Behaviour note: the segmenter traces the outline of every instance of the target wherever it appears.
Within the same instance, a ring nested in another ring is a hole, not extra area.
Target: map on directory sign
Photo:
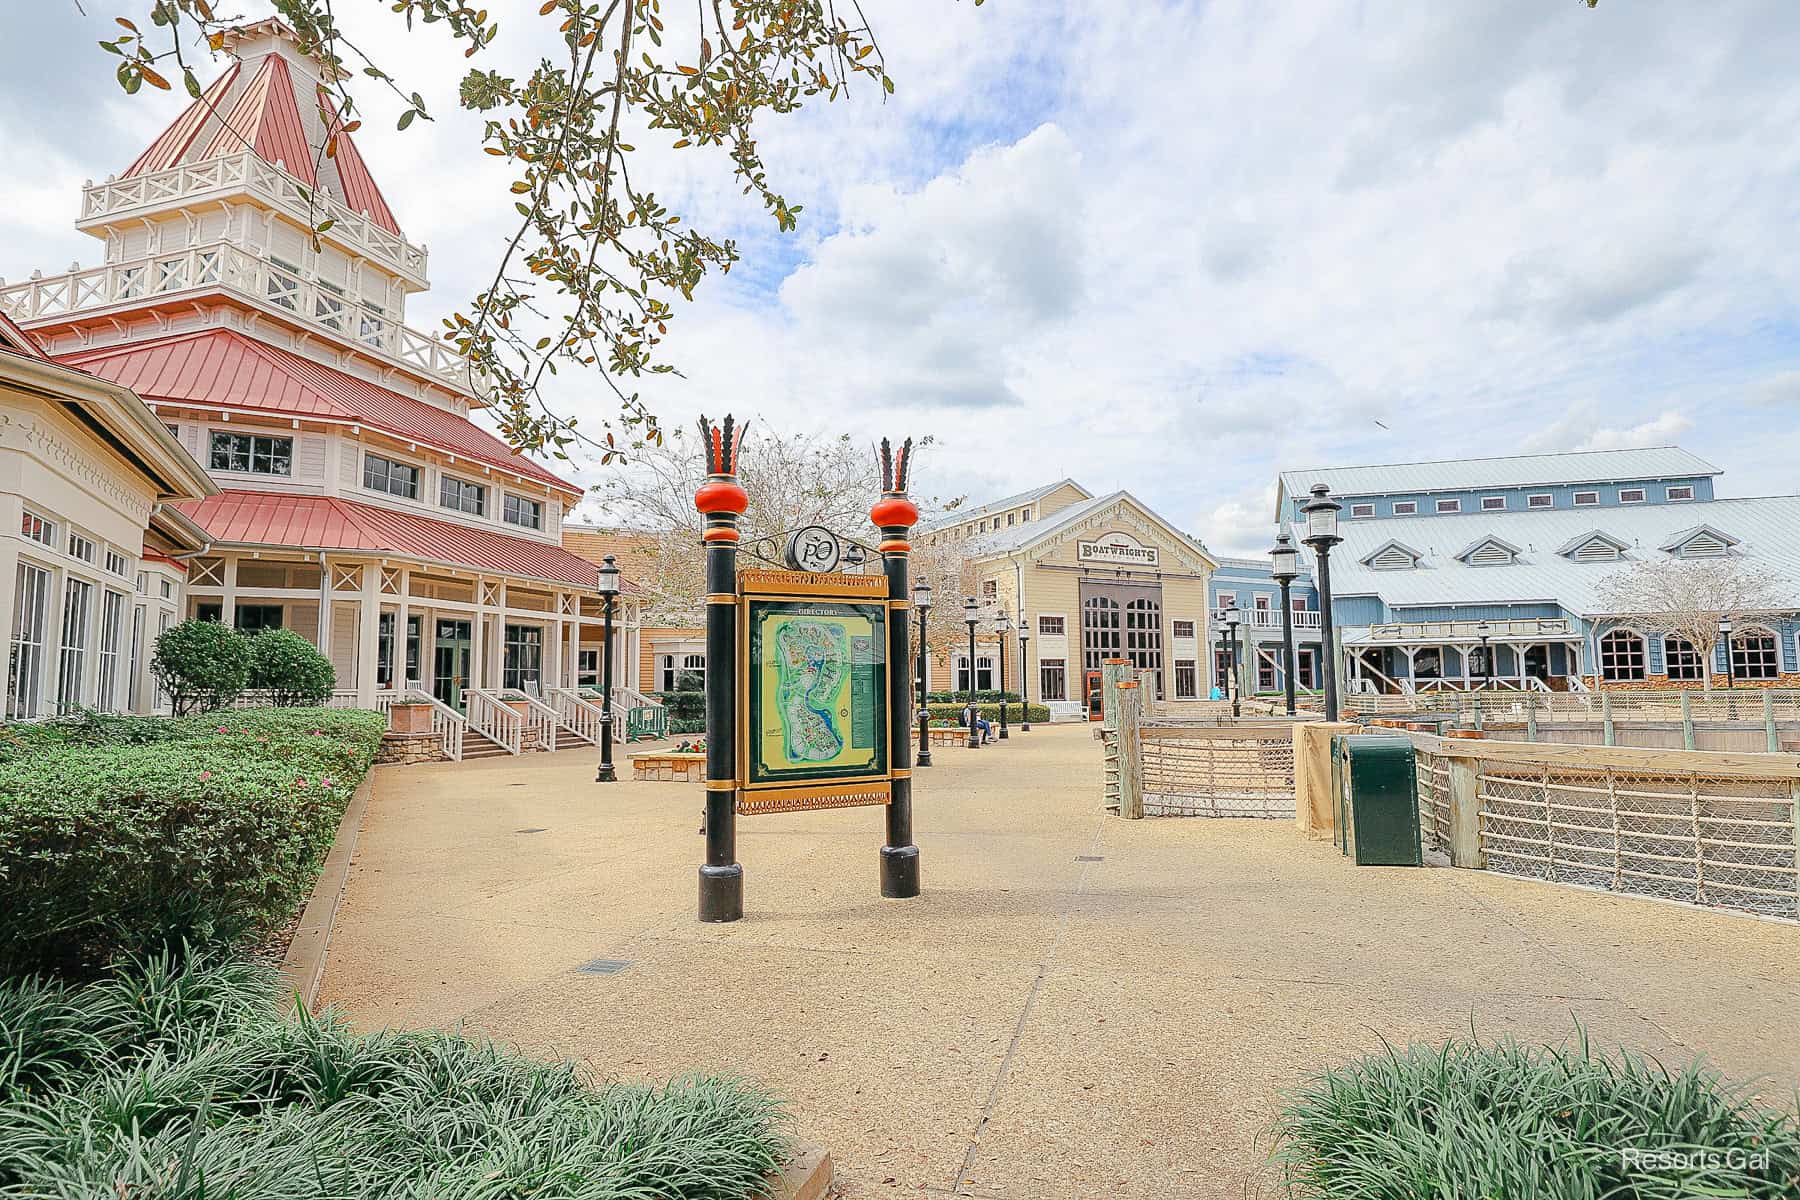
[[[886,773],[886,611],[882,605],[829,601],[749,600],[749,713],[751,783],[853,778]]]

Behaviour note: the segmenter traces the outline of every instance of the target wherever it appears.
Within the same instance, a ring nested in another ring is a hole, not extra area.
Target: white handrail
[[[548,694],[564,727],[590,744],[598,744],[605,712],[602,706],[587,699],[573,688],[549,688]],[[615,736],[620,731],[615,727]]]
[[[626,707],[663,707],[662,702],[627,685],[619,684],[614,686],[614,709],[622,709]]]
[[[464,732],[467,726],[467,721],[464,715],[437,699],[433,694],[418,687],[410,687],[404,694],[408,703],[428,703],[432,709],[432,732],[437,735],[441,747],[450,760],[460,762],[463,757]]]
[[[501,700],[498,693],[484,689],[468,688],[464,692],[469,724],[484,736],[498,744],[510,754],[517,755],[522,752],[525,718]]]
[[[558,735],[562,722],[557,711],[523,689],[519,689],[519,693],[528,705],[526,726],[537,734],[537,748],[549,751],[556,751]]]

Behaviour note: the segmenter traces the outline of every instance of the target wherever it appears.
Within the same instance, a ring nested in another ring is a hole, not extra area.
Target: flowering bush
[[[0,973],[45,969],[85,971],[120,951],[140,952],[171,944],[228,942],[255,935],[289,917],[308,893],[350,796],[370,766],[385,726],[380,714],[346,710],[277,709],[219,713],[193,718],[98,718],[11,730],[0,746],[0,912]]]

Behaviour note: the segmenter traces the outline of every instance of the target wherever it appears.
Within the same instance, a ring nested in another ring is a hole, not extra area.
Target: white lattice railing
[[[527,719],[500,698],[500,693],[484,689],[469,688],[464,691],[468,724],[479,733],[493,741],[511,754],[517,755],[522,752]]]
[[[343,244],[356,253],[372,258],[423,288],[426,284],[427,251],[313,188],[302,194],[302,182],[248,150],[160,171],[88,185],[83,191],[82,226],[177,205],[193,206],[239,190],[250,192],[303,226],[329,220],[333,223],[323,237]]]
[[[592,744],[598,744],[606,714],[602,706],[587,699],[574,689],[564,688],[547,689],[545,700],[555,711],[564,729],[578,738]],[[615,727],[615,738],[622,741],[622,730]]]
[[[466,360],[441,341],[404,325],[329,284],[289,270],[224,240],[0,287],[0,308],[15,320],[27,323],[55,316],[202,291],[231,290],[257,304],[281,310],[301,322],[461,390],[480,389],[481,381],[470,372]]]

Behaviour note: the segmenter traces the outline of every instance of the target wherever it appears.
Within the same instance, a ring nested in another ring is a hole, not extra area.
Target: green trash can
[[[1410,740],[1402,736],[1368,734],[1337,736],[1332,742],[1333,782],[1337,798],[1337,842],[1342,853],[1353,858],[1355,865],[1422,866],[1415,755]]]

